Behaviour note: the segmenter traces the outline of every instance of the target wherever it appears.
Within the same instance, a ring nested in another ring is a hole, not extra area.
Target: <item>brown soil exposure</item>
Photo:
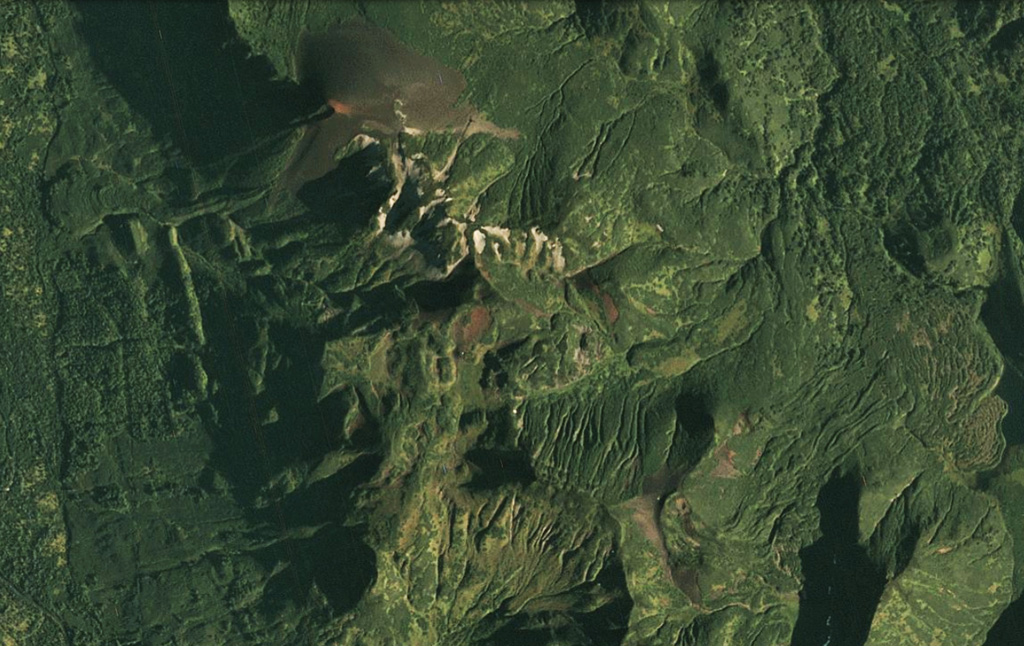
[[[605,292],[600,292],[600,296],[601,296],[605,314],[608,320],[609,324],[615,324],[619,317],[619,312],[613,300],[609,294]]]
[[[620,316],[619,311],[612,297],[598,285],[594,282],[588,272],[582,272],[573,278],[578,289],[587,290],[596,297],[600,299],[603,312],[609,324],[614,325]]]
[[[663,507],[664,497],[672,492],[678,487],[681,475],[663,469],[645,478],[642,484],[642,495],[630,500],[625,504],[633,511],[632,517],[644,535],[656,549],[667,579],[684,593],[693,605],[700,605],[702,597],[698,584],[696,571],[672,567],[669,561],[669,555],[659,519]]]
[[[492,322],[492,318],[486,306],[478,306],[473,308],[463,320],[456,323],[453,329],[456,346],[459,351],[464,351],[479,341],[489,328]]]
[[[734,459],[737,454],[725,444],[721,444],[714,452],[714,456],[719,462],[710,473],[711,477],[730,478],[734,478],[740,475],[734,464]]]
[[[474,107],[468,104],[455,105],[467,86],[464,76],[458,71],[414,51],[399,41],[389,32],[362,19],[352,19],[321,33],[302,33],[297,50],[295,71],[299,81],[314,89],[334,111],[330,117],[309,126],[285,172],[285,185],[294,192],[306,182],[319,178],[335,167],[335,154],[361,131],[390,135],[402,131],[423,132],[454,131],[469,135],[481,131],[500,137],[515,138],[519,132],[500,128],[482,118]]]

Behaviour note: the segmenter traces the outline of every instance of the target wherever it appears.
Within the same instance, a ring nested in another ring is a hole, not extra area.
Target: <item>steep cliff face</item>
[[[1024,405],[1024,200],[1020,176],[1024,11],[1014,3],[790,2],[289,3],[245,0],[223,3],[9,3],[0,8],[0,191],[0,644],[621,645],[1004,644],[1017,625],[1024,579],[1022,424]]]

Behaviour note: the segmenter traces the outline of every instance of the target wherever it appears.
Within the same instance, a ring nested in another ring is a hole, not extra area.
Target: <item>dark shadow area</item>
[[[918,277],[923,276],[925,269],[925,260],[920,249],[919,232],[909,224],[901,222],[895,226],[885,229],[883,237],[883,243],[890,256],[898,262],[912,274]]]
[[[817,502],[822,538],[799,552],[805,585],[800,594],[799,614],[792,638],[791,646],[820,646],[827,642],[832,646],[861,646],[866,642],[873,617],[886,583],[885,572],[870,560],[865,549],[858,544],[858,506],[862,487],[859,475],[852,473],[844,475],[834,475],[820,491]]]
[[[979,39],[989,36],[994,28],[999,17],[999,3],[991,2],[979,2],[975,0],[955,0],[954,8],[959,26],[968,38]]]
[[[364,528],[353,518],[356,492],[376,474],[382,459],[379,453],[365,453],[347,465],[312,482],[301,477],[316,468],[331,451],[348,449],[353,443],[349,427],[357,421],[365,426],[365,451],[374,449],[375,427],[362,411],[358,393],[344,389],[318,401],[324,339],[281,320],[269,321],[259,302],[267,297],[256,280],[248,284],[249,293],[222,292],[224,288],[199,271],[195,275],[197,293],[203,295],[204,328],[209,341],[203,363],[212,387],[211,406],[202,408],[213,444],[208,469],[200,483],[207,489],[227,487],[245,516],[246,534],[232,548],[256,555],[269,575],[257,606],[269,624],[291,615],[297,606],[315,614],[320,612],[311,595],[314,587],[322,592],[335,616],[352,608],[376,578],[376,556],[363,540]],[[289,471],[299,477],[294,487],[283,486],[279,475]]]
[[[406,226],[413,220],[413,216],[418,213],[421,202],[418,187],[418,182],[414,177],[408,176],[395,203],[388,212],[385,221],[385,230],[393,234]]]
[[[993,53],[1000,53],[1015,48],[1024,38],[1024,18],[1019,18],[1003,25],[995,35],[991,39],[988,44]]]
[[[230,261],[237,260],[239,256],[234,244],[232,227],[225,216],[215,213],[194,216],[177,226],[179,244],[198,254],[210,257],[217,256]]]
[[[324,351],[325,338],[283,322],[256,323],[265,316],[254,310],[254,292],[259,292],[260,281],[252,281],[247,295],[213,295],[203,309],[205,330],[211,342],[205,347],[216,354],[204,358],[203,364],[213,388],[212,409],[206,409],[207,425],[216,431],[209,465],[229,482],[234,496],[241,507],[249,509],[266,494],[269,481],[289,468],[301,473],[314,468],[331,450],[374,450],[380,444],[376,428],[355,390],[340,390],[319,401],[319,390],[323,377],[319,361]],[[336,502],[374,475],[375,466],[365,473],[360,470],[361,459],[316,486],[331,482],[345,486],[324,494],[323,503]],[[291,513],[302,516],[301,523],[310,525],[338,518],[333,514],[322,518],[301,515],[302,498],[297,493],[289,497],[281,511],[287,519]],[[267,364],[258,375],[253,373],[263,360]],[[358,429],[360,446],[355,445],[354,434]],[[202,291],[203,280],[199,277],[197,290]],[[360,474],[353,480],[347,479],[352,474]],[[265,512],[253,509],[255,516]]]
[[[1024,646],[1024,595],[1008,606],[1000,616],[997,622],[989,631],[983,646]]]
[[[1017,372],[1015,368],[1007,367],[996,390],[995,394],[1005,401],[1008,406],[1008,412],[1002,423],[1001,429],[1008,446],[1024,444],[1024,378]]]
[[[657,71],[663,68],[668,57],[668,50],[663,50],[659,56],[658,51],[663,38],[658,19],[653,16],[651,10],[643,3],[624,2],[607,0],[577,0],[574,4],[576,24],[604,55],[615,53],[609,47],[611,42],[619,45],[618,63],[620,71],[626,76],[642,76],[651,71]]]
[[[625,637],[633,602],[628,592],[624,570],[620,560],[615,558],[608,561],[594,582],[573,591],[565,600],[566,609],[561,611],[554,610],[532,614],[519,614],[485,639],[475,642],[476,646],[621,646]],[[589,594],[597,593],[604,594],[614,592],[613,599],[588,612],[578,609]]]
[[[291,603],[302,604],[308,601],[308,595],[314,582],[327,599],[335,616],[352,609],[376,578],[376,554],[364,541],[365,527],[348,527],[341,524],[352,510],[352,493],[376,473],[382,461],[380,455],[366,455],[332,476],[291,494],[280,505],[281,522],[287,527],[321,527],[312,537],[287,541],[283,549],[271,549],[266,552],[268,569],[273,568],[285,554],[293,571],[272,589],[270,585],[263,601],[266,611],[273,613]]]
[[[273,475],[288,466],[316,461],[327,452],[338,447],[340,438],[332,435],[317,401],[319,385],[322,381],[322,372],[318,359],[323,354],[323,341],[315,338],[307,331],[288,326],[271,324],[266,333],[267,350],[273,353],[276,365],[267,369],[263,376],[264,392],[257,396],[256,405],[262,414],[276,413],[277,421],[262,424],[259,431],[267,451],[267,467]]]
[[[299,546],[302,573],[314,581],[327,598],[336,616],[352,609],[376,580],[376,553],[362,541],[362,533],[345,528],[334,527],[322,530],[305,544]]]
[[[290,555],[289,564],[268,579],[259,605],[260,611],[267,617],[280,616],[289,612],[291,604],[303,605],[309,602],[313,584],[324,594],[333,614],[337,616],[351,610],[377,579],[377,557],[373,550],[362,541],[362,531],[346,527],[330,526],[317,531],[315,535],[304,541],[296,541],[285,550],[271,547],[264,554],[264,564],[271,568],[280,563],[282,554]]]
[[[414,318],[416,314],[414,306],[406,297],[404,292],[393,284],[386,283],[376,287],[349,292],[332,296],[333,307],[344,313],[333,318],[323,326],[321,333],[327,339],[333,339],[356,335],[372,335],[389,328],[396,326],[402,321]]]
[[[1024,376],[1021,372],[1024,367],[1024,337],[1021,333],[1021,327],[1024,320],[1024,303],[1018,286],[1012,277],[1014,271],[1011,254],[1005,254],[1000,278],[989,288],[986,300],[981,309],[981,319],[1003,357],[1005,362],[1004,372],[995,393],[1008,403],[1008,412],[1002,423],[1002,428],[1008,447],[1024,443]],[[1008,606],[988,633],[983,646],[1009,646],[1024,645],[1024,597],[1020,597]],[[1024,197],[1018,194],[1013,211],[1013,225],[1019,229],[1024,228]],[[989,481],[1000,473],[998,469],[988,474],[982,480]]]
[[[488,389],[500,389],[506,386],[508,382],[508,375],[497,354],[493,351],[489,351],[484,355],[483,362],[483,369],[481,375],[480,384],[481,388]]]
[[[364,400],[355,388],[349,387],[334,391],[320,400],[318,409],[331,437],[338,438],[355,449],[373,449],[379,447],[381,440],[379,428],[368,412]]]
[[[480,384],[482,388],[487,389],[495,388],[500,389],[507,385],[509,378],[509,365],[517,350],[529,340],[525,338],[510,343],[496,350],[488,351],[484,356],[483,363],[484,367],[481,375]]]
[[[138,215],[134,214],[113,214],[104,218],[102,227],[106,229],[109,233],[109,237],[115,248],[125,257],[136,257],[139,253],[139,249],[137,249],[131,226],[132,222],[138,220]]]
[[[528,453],[520,448],[510,447],[513,440],[514,424],[511,412],[507,408],[486,413],[482,411],[472,411],[463,414],[460,420],[460,427],[465,429],[482,426],[483,430],[474,447],[466,452],[464,456],[469,465],[472,476],[471,480],[463,486],[472,491],[484,491],[497,489],[506,486],[525,487],[538,480]]]
[[[466,429],[475,422],[479,422],[485,424],[485,429],[478,439],[474,448],[502,448],[514,441],[515,431],[515,420],[508,407],[490,411],[485,414],[479,411],[464,414],[460,425]]]
[[[352,609],[375,580],[377,573],[375,552],[363,542],[364,530],[337,526],[329,526],[320,529],[315,535],[307,539],[294,541],[283,550],[278,545],[264,552],[266,564],[272,567],[280,562],[282,553],[290,555],[288,566],[280,570],[267,581],[259,606],[261,613],[270,618],[286,615],[291,604],[305,604],[309,602],[313,584],[324,595],[335,617]]]
[[[177,410],[184,411],[194,403],[195,395],[203,390],[200,375],[200,368],[194,355],[184,352],[178,352],[171,356],[167,364],[166,375],[173,404]]]
[[[369,481],[377,472],[382,462],[382,456],[378,454],[366,454],[355,459],[351,464],[332,475],[288,494],[280,510],[284,522],[290,527],[305,527],[343,520],[352,509],[352,494],[363,484]]]
[[[227,2],[94,2],[74,3],[81,17],[78,27],[96,64],[131,107],[149,122],[158,136],[169,138],[194,165],[202,166],[242,151],[269,135],[287,131],[295,120],[315,112],[321,105],[319,98],[291,82],[275,80],[276,73],[266,57],[252,56],[249,47],[241,40],[229,16]]]
[[[492,490],[507,485],[527,486],[537,479],[528,455],[524,451],[516,449],[506,449],[474,448],[466,453],[465,458],[471,464],[472,478],[464,487],[473,491]]]
[[[958,243],[956,230],[949,222],[928,223],[924,221],[919,225],[912,222],[902,221],[894,226],[886,229],[883,236],[883,243],[890,255],[914,275],[920,278],[926,278],[931,274],[940,274],[949,267],[954,260],[956,247]]]
[[[720,65],[711,52],[707,50],[698,60],[696,66],[698,77],[699,86],[704,95],[709,99],[717,112],[723,116],[727,113],[729,105],[729,91],[722,77]]]
[[[452,256],[454,241],[454,229],[446,225],[442,225],[448,218],[448,213],[444,203],[433,206],[412,228],[410,234],[413,240],[413,248],[421,254],[428,266],[436,270],[447,270]]]
[[[683,475],[694,467],[702,458],[710,447],[714,437],[714,421],[707,398],[700,394],[684,392],[677,397],[675,402],[676,424],[675,436],[668,459],[667,467],[673,472]],[[676,484],[670,488],[674,490]]]
[[[422,281],[412,284],[404,290],[406,295],[414,301],[422,312],[434,312],[457,307],[473,298],[474,288],[478,282],[480,275],[473,260],[467,257],[454,268],[451,274],[443,280],[437,281]]]
[[[374,143],[341,159],[335,168],[319,178],[304,184],[297,194],[298,199],[310,210],[309,219],[324,220],[340,226],[346,231],[366,227],[377,215],[379,209],[391,193],[395,179],[390,175],[391,165],[386,147],[378,143]]]
[[[1024,368],[1024,335],[1022,329],[1024,310],[1020,289],[1013,277],[1012,254],[1004,254],[1002,273],[988,290],[986,300],[981,309],[981,319],[1005,361],[1004,373],[995,393],[1007,402],[1009,411],[1002,423],[1002,429],[1008,445],[1024,443],[1024,376],[1021,372]]]
[[[203,365],[214,394],[199,410],[205,426],[210,429],[213,446],[209,462],[212,472],[222,475],[230,486],[232,495],[243,509],[250,508],[258,489],[269,477],[269,470],[261,458],[266,451],[259,432],[260,421],[253,390],[245,360],[245,350],[259,334],[254,311],[241,297],[220,293],[220,285],[207,284],[205,275],[199,272],[195,277],[198,291],[211,290],[204,306],[204,331],[208,340]],[[208,478],[211,487],[216,480]]]
[[[1011,224],[1018,237],[1024,240],[1024,189],[1016,195],[1011,214]]]
[[[622,643],[627,632],[629,617],[634,604],[629,594],[624,569],[621,561],[617,558],[608,562],[605,568],[598,576],[596,581],[603,589],[619,591],[615,600],[581,616],[584,633],[591,639],[591,643],[597,645],[617,646]]]
[[[559,226],[571,208],[576,195],[577,188],[574,181],[561,179],[566,176],[564,142],[572,140],[567,132],[575,128],[574,124],[559,111],[548,129],[543,135],[534,155],[526,163],[525,180],[515,187],[510,205],[510,221],[525,229],[535,226],[544,231],[550,231]]]
[[[598,38],[619,35],[623,36],[632,29],[639,17],[641,5],[609,0],[576,0],[574,4],[575,16],[580,27],[589,38]]]

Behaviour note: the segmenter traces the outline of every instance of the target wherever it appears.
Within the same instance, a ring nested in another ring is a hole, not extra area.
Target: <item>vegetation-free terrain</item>
[[[0,3],[0,646],[282,645],[423,646],[1015,645],[1024,632],[1024,130],[1024,3],[959,1],[381,2],[35,2]]]

